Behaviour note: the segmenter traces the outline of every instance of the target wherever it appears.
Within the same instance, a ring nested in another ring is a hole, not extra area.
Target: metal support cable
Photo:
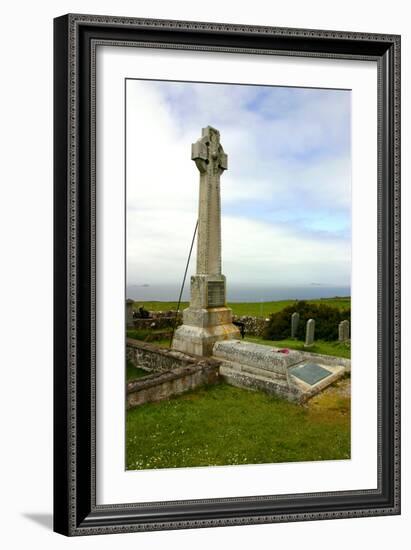
[[[188,257],[183,278],[178,301],[176,313],[169,345],[169,348],[171,348],[174,335],[177,323],[178,315],[180,307],[181,301],[182,296],[185,284],[186,277],[191,257],[193,247],[195,240],[196,233],[198,228],[198,219],[197,219],[192,239]]]

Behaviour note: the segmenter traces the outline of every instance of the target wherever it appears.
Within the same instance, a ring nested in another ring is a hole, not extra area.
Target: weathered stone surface
[[[350,337],[350,325],[348,320],[343,320],[343,321],[339,323],[338,330],[338,337],[339,341],[345,341],[349,339]]]
[[[228,384],[238,387],[251,390],[257,390],[286,399],[292,402],[302,402],[301,393],[298,388],[289,385],[287,379],[274,379],[266,375],[267,371],[258,373],[252,373],[238,365],[234,365],[229,363],[223,363],[220,367],[220,377]]]
[[[288,353],[282,353],[280,348],[251,343],[238,340],[225,341],[217,342],[214,347],[213,356],[219,359],[224,359],[233,362],[275,372],[279,374],[285,375],[288,367],[301,361],[301,357],[300,352],[293,350],[288,350]]]
[[[183,325],[176,330],[173,340],[173,348],[187,353],[205,356],[211,355],[213,346],[216,341],[239,337],[239,329],[232,324],[232,310],[226,307],[226,280],[221,271],[221,220],[220,197],[220,176],[227,167],[227,157],[221,145],[219,131],[209,126],[202,130],[202,137],[192,145],[192,157],[200,173],[200,181],[196,275],[191,276],[191,293],[190,306],[183,313]]]
[[[320,391],[340,378],[348,368],[349,360],[305,352],[298,352],[294,350],[288,350],[288,353],[281,353],[280,349],[247,342],[234,341],[218,342],[214,345],[213,356],[220,361],[220,374],[223,380],[230,384],[248,389],[260,390],[293,401],[302,403]],[[316,382],[309,384],[294,374],[296,367],[304,365],[314,363],[322,366],[327,370],[328,374]]]
[[[184,353],[202,356],[208,356],[212,355],[214,345],[217,341],[224,340],[228,340],[239,337],[239,333],[238,328],[231,324],[221,324],[213,326],[200,327],[183,324],[174,334],[173,344],[173,348]]]
[[[227,167],[227,157],[220,142],[220,132],[214,128],[209,126],[203,128],[201,137],[192,147],[192,157],[200,173],[200,186],[197,251],[197,274],[217,275],[221,274],[221,222],[220,199],[220,176]]]
[[[149,343],[127,338],[126,345],[126,352],[127,358],[134,366],[150,372],[161,372],[170,370],[178,367],[192,365],[198,363],[198,358],[192,358],[178,351],[160,347],[154,344]]]
[[[309,347],[313,345],[314,341],[315,325],[315,320],[310,318],[307,322],[306,326],[306,330],[305,347]]]
[[[185,392],[207,384],[216,384],[219,380],[219,366],[217,362],[211,360],[207,361],[204,360],[196,364],[185,366],[181,366],[165,372],[161,373],[152,374],[142,378],[132,381],[127,384],[127,408],[132,408],[147,402],[155,402],[167,399],[172,396],[181,394]]]
[[[296,338],[297,331],[299,323],[300,317],[300,316],[298,312],[294,312],[291,316],[291,338]]]

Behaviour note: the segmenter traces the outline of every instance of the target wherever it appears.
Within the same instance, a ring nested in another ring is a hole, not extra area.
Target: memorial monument
[[[220,194],[220,176],[227,168],[227,157],[220,142],[220,132],[214,128],[208,126],[202,130],[202,137],[192,145],[191,159],[195,162],[200,174],[196,274],[191,277],[191,294],[190,305],[183,313],[183,324],[175,331],[172,348],[180,351],[201,356],[208,356],[212,354],[213,347],[216,342],[221,340],[236,339],[240,337],[238,328],[232,324],[232,310],[226,306],[226,279],[222,273],[221,260],[221,217]]]

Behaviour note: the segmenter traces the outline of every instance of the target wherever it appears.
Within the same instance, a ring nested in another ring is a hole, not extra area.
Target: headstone
[[[310,318],[307,322],[306,326],[306,330],[305,347],[309,347],[313,345],[314,341],[315,324],[315,320]]]
[[[202,130],[202,137],[192,145],[192,152],[191,157],[200,172],[200,180],[198,222],[196,275],[191,277],[191,294],[190,305],[183,313],[183,324],[175,331],[172,348],[184,352],[202,356],[211,355],[213,347],[216,341],[236,338],[240,338],[239,329],[232,324],[232,310],[226,307],[226,280],[221,267],[221,222],[220,199],[220,176],[227,168],[227,157],[220,142],[220,134],[218,130],[209,126]]]
[[[133,315],[133,309],[132,307],[134,302],[130,299],[126,299],[126,324],[127,328],[134,328]]]
[[[297,331],[299,322],[300,316],[298,312],[294,312],[291,316],[291,338],[296,338]]]
[[[341,341],[345,341],[349,339],[350,337],[350,325],[348,320],[343,320],[343,321],[339,323],[338,330],[338,340]]]

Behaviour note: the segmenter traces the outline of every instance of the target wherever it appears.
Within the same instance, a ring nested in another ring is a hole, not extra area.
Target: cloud
[[[349,284],[351,223],[350,92],[212,84],[195,84],[129,80],[127,86],[127,284],[180,281],[197,215],[198,201],[198,171],[190,158],[191,144],[201,135],[201,128],[209,124],[219,128],[230,165],[221,180],[223,223],[223,264],[225,274],[238,284],[247,283],[251,280],[257,284],[309,284],[314,280],[319,283],[340,285]]]

